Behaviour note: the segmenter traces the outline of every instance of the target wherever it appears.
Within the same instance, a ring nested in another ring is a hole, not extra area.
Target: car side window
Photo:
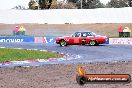
[[[81,33],[75,33],[75,37],[81,37]]]
[[[82,33],[82,37],[87,37],[87,33]]]

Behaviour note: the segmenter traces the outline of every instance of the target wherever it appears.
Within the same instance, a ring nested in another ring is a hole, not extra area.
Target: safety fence
[[[54,44],[55,42],[55,38],[57,38],[52,36],[40,37],[35,37],[21,36],[0,36],[0,42],[15,43],[41,43]],[[125,44],[132,45],[132,38],[109,38],[108,41],[107,41],[103,44]]]

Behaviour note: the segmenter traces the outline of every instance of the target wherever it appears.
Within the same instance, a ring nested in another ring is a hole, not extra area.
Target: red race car
[[[83,45],[88,44],[92,46],[93,46],[97,45],[102,44],[108,40],[109,39],[105,36],[97,35],[93,32],[76,32],[71,36],[60,37],[56,38],[56,43],[59,44],[61,45],[59,46],[73,45]]]

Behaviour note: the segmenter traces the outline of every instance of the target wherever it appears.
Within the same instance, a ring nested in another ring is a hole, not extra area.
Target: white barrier
[[[14,24],[15,23],[33,23],[46,24],[44,23],[53,24],[58,24],[71,23],[75,24],[92,23],[132,23],[132,9],[131,7],[128,7],[124,8],[109,8],[91,9],[60,9],[42,10],[0,10],[0,23]]]
[[[132,45],[132,38],[109,38],[109,44],[123,44]]]

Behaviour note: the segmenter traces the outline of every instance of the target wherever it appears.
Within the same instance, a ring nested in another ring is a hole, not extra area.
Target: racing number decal
[[[82,43],[86,42],[86,38],[82,38]]]

